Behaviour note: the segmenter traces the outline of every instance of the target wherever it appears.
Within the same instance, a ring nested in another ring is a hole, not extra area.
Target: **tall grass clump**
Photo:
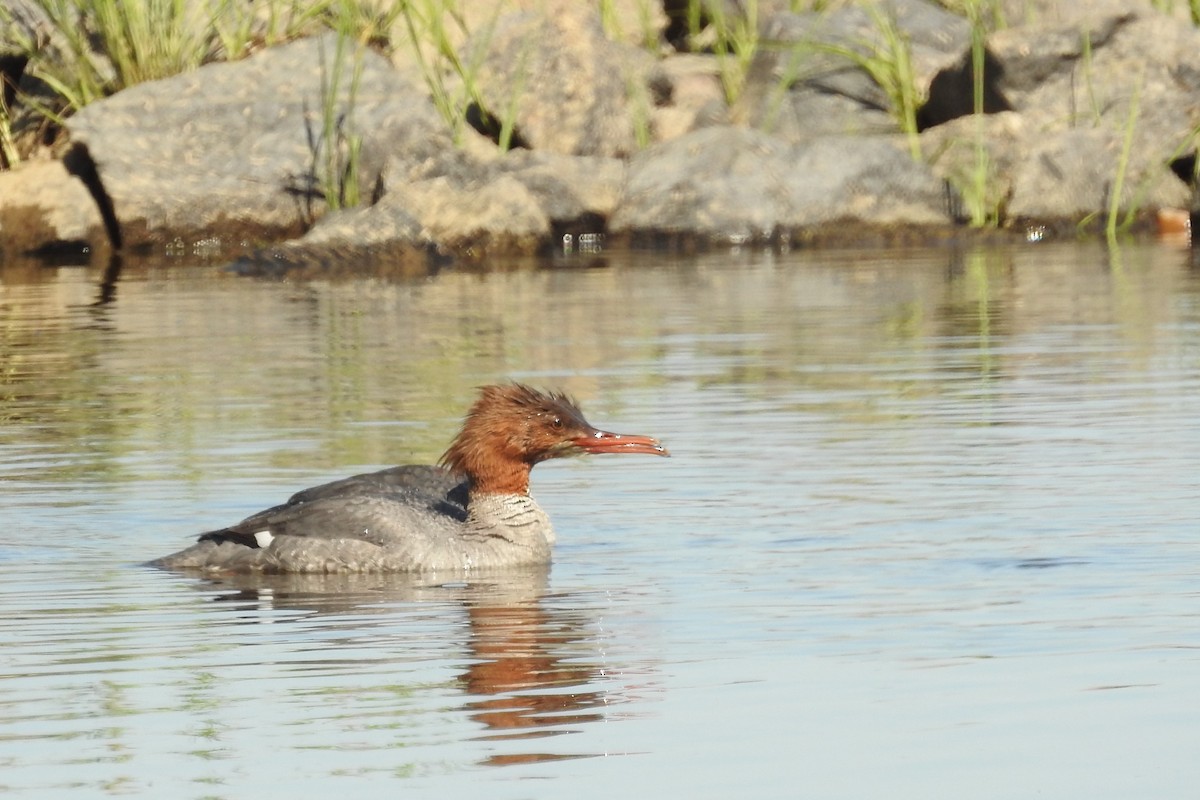
[[[910,153],[915,160],[920,160],[921,152],[918,136],[917,114],[925,99],[918,87],[912,57],[912,46],[906,34],[901,30],[893,13],[883,11],[879,6],[872,4],[866,9],[880,37],[880,42],[870,48],[870,54],[860,60],[861,65],[888,97],[893,115],[909,143]]]
[[[984,136],[984,117],[986,38],[984,15],[984,3],[980,0],[968,0],[966,8],[971,34],[972,114],[974,129],[972,152],[973,164],[964,185],[959,188],[967,206],[970,223],[973,227],[986,227],[1000,225],[999,201],[993,198],[996,192],[993,186],[994,172]]]
[[[919,161],[921,157],[917,115],[925,99],[918,85],[912,57],[912,47],[909,38],[899,26],[893,12],[883,10],[877,3],[866,4],[865,9],[878,36],[844,44],[826,41],[812,42],[805,46],[813,52],[827,54],[846,61],[865,72],[887,97],[890,112],[901,132],[905,135],[912,158]],[[799,70],[795,57],[789,68],[790,74],[784,77],[785,84],[790,84]]]
[[[41,103],[37,109],[56,122],[93,102],[130,86],[187,72],[211,61],[240,59],[259,47],[283,43],[321,27],[346,32],[352,39],[378,47],[388,37],[391,26],[411,0],[382,3],[367,0],[171,0],[34,0],[54,30],[48,42],[16,41],[29,57],[27,72],[45,84],[59,98],[56,104]],[[7,22],[4,8],[0,5],[0,25]]]
[[[327,56],[323,47],[320,52],[321,84],[321,128],[318,136],[310,136],[309,145],[313,155],[313,176],[328,208],[334,210],[355,206],[360,203],[359,177],[363,138],[354,128],[353,116],[362,72],[362,52],[343,27],[338,29],[331,61]],[[347,67],[351,73],[347,79]]]
[[[442,3],[432,0],[412,0],[404,4],[402,15],[414,54],[436,109],[451,126],[455,140],[460,142],[465,123],[467,101],[472,100],[477,102],[481,99],[476,77],[480,65],[474,61],[463,62],[454,43],[456,35],[465,39],[467,33],[465,21],[452,0]],[[448,79],[449,74],[455,74],[460,82],[458,86]]]
[[[716,56],[718,72],[726,102],[731,105],[740,97],[751,63],[758,51],[760,43],[758,28],[758,0],[748,0],[737,4],[737,12],[731,11],[730,4],[705,0],[688,0],[685,10],[688,39],[692,50],[710,52]]]
[[[214,0],[209,27],[213,43],[213,59],[231,61],[245,57],[258,48],[280,44],[295,38],[321,21],[322,15],[327,12],[333,0],[313,0],[307,3],[296,0],[259,0],[255,3],[244,0]]]
[[[1142,71],[1131,98],[1122,138],[1122,147],[1118,160],[1113,185],[1110,192],[1105,229],[1106,238],[1109,243],[1114,243],[1120,231],[1126,230],[1132,225],[1140,206],[1140,191],[1126,210],[1124,218],[1119,219],[1119,213],[1123,191],[1128,172],[1137,123],[1140,113],[1140,98],[1145,79],[1146,68],[1143,63]]]
[[[293,20],[292,25],[314,19],[343,35],[355,40],[360,44],[385,52],[392,50],[392,30],[413,0],[321,0],[312,0],[308,6],[292,5],[292,13],[298,16]]]
[[[117,0],[75,0],[77,9],[89,8],[95,19],[95,27],[101,38],[103,49],[111,61],[119,84],[128,86],[193,70],[206,60],[210,51],[210,37],[204,25],[209,21],[201,5],[184,0],[144,0],[140,2],[121,2]]]
[[[32,56],[28,68],[35,77],[43,81],[63,102],[59,109],[42,109],[49,116],[61,119],[61,112],[72,112],[122,88],[194,69],[208,59],[212,51],[208,17],[202,4],[178,0],[36,0],[55,30],[57,47],[52,57],[41,58],[36,42],[24,43]]]
[[[314,19],[336,32],[334,51],[331,59],[322,47],[320,54],[321,86],[321,128],[318,136],[311,135],[309,144],[313,155],[313,177],[328,209],[334,210],[357,206],[361,203],[360,169],[364,136],[355,129],[354,116],[363,69],[363,48],[370,47],[386,51],[392,49],[391,33],[394,26],[410,6],[411,2],[378,3],[371,0],[318,0],[303,9],[298,19]]]
[[[730,14],[722,2],[708,4],[714,35],[713,49],[717,57],[720,78],[727,103],[734,103],[742,92],[750,66],[758,52],[760,43],[756,0],[750,0],[744,5],[742,14]],[[692,24],[693,8],[698,8],[702,0],[689,0],[689,24]]]
[[[409,0],[403,4],[401,12],[417,62],[436,108],[451,127],[455,141],[460,143],[468,125],[493,138],[503,152],[508,150],[514,139],[517,108],[523,89],[519,81],[497,118],[483,96],[481,80],[482,65],[501,10],[498,5],[480,29],[469,31],[464,16],[453,0]],[[520,52],[510,54],[518,63],[519,75],[529,52],[523,47]],[[472,38],[476,45],[468,49],[455,44]]]
[[[1193,25],[1200,26],[1200,0],[1186,0],[1186,5]],[[1152,5],[1159,11],[1165,14],[1172,14],[1176,6],[1176,0],[1152,0]]]
[[[970,23],[970,47],[967,68],[971,77],[971,112],[965,121],[971,124],[969,137],[956,137],[947,141],[942,150],[937,151],[928,158],[930,162],[936,161],[944,150],[951,148],[956,152],[967,151],[966,158],[956,158],[945,179],[954,187],[962,204],[955,211],[963,211],[968,224],[974,228],[995,227],[1001,225],[1005,198],[1005,188],[998,179],[998,170],[988,147],[985,110],[986,86],[985,82],[987,21],[989,0],[964,0],[959,4]]]
[[[0,169],[6,169],[15,166],[20,160],[20,155],[16,146],[12,133],[11,115],[7,99],[9,94],[7,86],[0,79]]]
[[[661,9],[661,3],[654,0],[638,0],[636,8],[637,20],[637,36],[642,47],[652,52],[659,48],[659,32],[656,26],[655,14],[653,9],[656,5]],[[624,39],[628,32],[620,25],[615,0],[599,0],[599,13],[602,27],[610,37],[616,40]]]

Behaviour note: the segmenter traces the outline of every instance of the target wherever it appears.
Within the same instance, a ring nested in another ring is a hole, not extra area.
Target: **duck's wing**
[[[257,513],[231,526],[201,534],[198,541],[230,541],[252,548],[265,548],[276,536],[285,535],[341,539],[354,538],[380,544],[381,523],[386,523],[390,516],[411,512],[433,524],[448,520],[460,522],[466,519],[468,484],[466,480],[438,467],[412,465],[392,468],[345,478],[297,492],[285,503]]]

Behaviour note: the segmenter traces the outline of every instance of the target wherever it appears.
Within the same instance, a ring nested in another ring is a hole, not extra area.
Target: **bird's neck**
[[[490,459],[468,473],[472,495],[505,495],[528,496],[530,481],[530,466],[523,462],[498,459]]]

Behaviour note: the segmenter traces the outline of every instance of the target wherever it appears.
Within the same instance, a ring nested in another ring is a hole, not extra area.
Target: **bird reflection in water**
[[[607,694],[592,684],[604,675],[598,664],[576,660],[588,635],[584,615],[571,616],[569,612],[551,613],[536,602],[512,606],[468,605],[471,633],[470,648],[475,661],[459,679],[470,699],[465,705],[473,718],[495,732],[478,738],[489,740],[548,737],[573,732],[570,727],[603,720]],[[531,752],[492,755],[484,763],[491,765],[526,763],[592,755]]]
[[[200,588],[225,590],[214,599],[225,607],[243,614],[239,622],[258,623],[264,611],[304,612],[285,620],[346,617],[348,631],[360,642],[364,627],[371,625],[363,615],[374,615],[394,626],[397,609],[416,603],[458,604],[466,613],[468,635],[463,643],[469,663],[455,682],[463,694],[462,710],[488,730],[475,741],[539,740],[579,731],[580,726],[607,719],[613,706],[630,701],[624,694],[633,689],[612,678],[627,671],[606,662],[592,609],[566,595],[546,595],[547,567],[501,573],[479,581],[435,584],[426,577],[398,575],[233,575],[205,580]],[[588,757],[601,753],[539,751],[493,753],[480,763],[495,766]]]

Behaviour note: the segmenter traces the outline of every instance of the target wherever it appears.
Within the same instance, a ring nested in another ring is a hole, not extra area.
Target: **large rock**
[[[726,126],[707,128],[649,150],[633,160],[622,201],[609,224],[613,232],[635,237],[665,236],[731,243],[758,242],[812,235],[820,226],[894,228],[913,226],[946,226],[952,223],[947,210],[946,184],[909,156],[892,138],[821,139],[794,145],[754,130]]]
[[[619,202],[626,175],[626,163],[621,159],[598,157],[571,157],[558,154],[533,151],[517,151],[510,154],[496,164],[498,169],[511,175],[522,183],[536,197],[554,226],[558,228],[573,226],[593,217],[606,219],[613,214]]]
[[[433,263],[434,246],[424,234],[418,220],[403,210],[378,204],[334,211],[325,215],[302,237],[255,250],[233,262],[233,269],[240,274],[261,277],[278,277],[285,276],[312,277],[355,276],[402,277],[424,274]]]
[[[1192,191],[1160,161],[1146,159],[1144,155],[1132,157],[1122,177],[1118,180],[1124,142],[1118,132],[1102,128],[1082,128],[1059,133],[1050,137],[1038,137],[1032,141],[1014,175],[1012,194],[1007,205],[1007,215],[1014,222],[1028,224],[1051,221],[1079,222],[1092,215],[1105,215],[1109,209],[1110,197],[1121,186],[1116,209],[1123,217],[1151,209],[1188,207]]]
[[[1152,0],[999,0],[994,9],[992,18],[1001,20],[1005,27],[1040,26],[1073,27],[1078,30],[1089,26],[1096,20],[1118,14],[1131,12],[1138,14],[1157,12],[1156,6],[1179,5],[1182,19],[1186,19],[1186,3],[1172,4],[1156,3]]]
[[[570,155],[625,156],[636,150],[635,110],[630,101],[630,84],[644,80],[653,63],[645,51],[608,40],[597,15],[589,6],[568,0],[559,0],[545,13],[523,12],[501,16],[493,27],[471,40],[469,58],[479,61],[478,82],[486,110],[499,121],[512,115],[521,142],[534,149],[543,149]]]
[[[1111,194],[1120,187],[1117,207],[1123,215],[1145,213],[1164,206],[1189,206],[1192,190],[1171,170],[1171,163],[1194,156],[1194,132],[1200,124],[1200,69],[1190,66],[1200,48],[1200,32],[1141,3],[1121,3],[1092,0],[1086,4],[1091,15],[1082,18],[1064,4],[1040,4],[1033,23],[1001,30],[988,37],[984,107],[1012,109],[1017,122],[975,124],[965,117],[974,105],[969,72],[963,72],[971,54],[964,53],[954,77],[934,80],[929,104],[931,121],[955,120],[929,129],[922,134],[923,149],[942,174],[953,180],[979,149],[987,152],[992,171],[987,192],[1015,223],[1076,222],[1109,212]]]
[[[771,240],[791,216],[792,206],[786,179],[793,150],[784,142],[756,131],[725,126],[706,128],[643,152],[631,162],[623,198],[609,225],[614,233],[682,235],[727,242]]]
[[[326,145],[322,140],[323,117],[328,100],[332,119],[340,121],[343,148],[349,136],[362,136],[359,192],[369,198],[390,153],[401,151],[413,159],[452,147],[444,125],[427,99],[371,50],[349,48],[337,94],[327,89],[336,58],[336,36],[326,35],[263,51],[241,62],[211,64],[188,74],[138,85],[85,108],[67,122],[73,139],[95,165],[99,191],[108,200],[125,246],[138,246],[186,234],[231,239],[273,239],[298,234],[323,213],[325,207],[319,188]],[[355,95],[349,89],[356,62],[362,67]]]
[[[610,158],[574,156],[538,151],[518,150],[483,158],[461,151],[448,151],[438,158],[417,161],[401,156],[393,157],[381,179],[381,211],[401,210],[419,221],[425,236],[442,252],[475,257],[502,252],[530,253],[545,247],[563,234],[599,233],[617,205],[625,173],[622,161]]]
[[[711,57],[692,54],[680,54],[666,57],[655,66],[648,76],[649,97],[652,101],[651,131],[654,141],[659,142],[676,138],[698,128],[729,123],[729,116],[721,81],[719,64]]]
[[[1139,15],[1124,10],[1091,20],[1088,28],[1032,26],[1001,31],[989,38],[988,47],[995,57],[1000,71],[997,86],[1014,109],[1040,123],[1045,130],[1096,127],[1123,132],[1133,114],[1139,150],[1158,149],[1157,157],[1166,157],[1184,142],[1200,119],[1200,67],[1196,66],[1195,54],[1200,51],[1200,31],[1155,12]]]
[[[791,227],[811,231],[821,225],[836,223],[858,227],[899,228],[914,226],[944,227],[951,224],[952,192],[945,182],[936,176],[925,163],[913,160],[902,137],[863,137],[859,138],[825,138],[797,146],[788,176],[794,210]]]
[[[412,274],[452,256],[474,261],[496,255],[530,254],[543,251],[566,236],[603,235],[605,221],[617,206],[624,175],[622,161],[595,157],[573,157],[534,151],[514,151],[485,161],[458,150],[447,150],[436,158],[416,159],[400,155],[392,156],[380,178],[381,199],[372,206],[329,214],[301,238],[262,249],[239,262],[238,271],[247,274],[335,274],[352,265],[355,270],[374,274]]]
[[[61,162],[54,161],[24,162],[14,171],[0,172],[0,262],[7,255],[45,254],[67,250],[82,252],[106,243],[103,222],[84,184],[69,173]]]
[[[958,215],[961,219],[994,222],[1004,219],[1011,198],[1016,177],[1029,158],[1030,141],[1037,137],[1028,130],[1027,120],[1017,112],[1007,111],[979,116],[959,117],[924,131],[920,137],[924,160],[937,175],[956,188],[963,203]]]
[[[519,181],[508,175],[483,173],[463,180],[452,176],[443,176],[402,184],[389,192],[376,207],[377,213],[399,212],[413,215],[420,223],[422,235],[438,245],[443,252],[473,258],[480,258],[493,253],[534,252],[546,242],[550,233],[550,220],[533,194]]]
[[[764,22],[761,42],[734,110],[735,118],[795,142],[828,135],[851,136],[898,132],[898,113],[889,94],[863,63],[897,63],[894,47],[905,46],[913,72],[915,91],[922,94],[936,75],[954,62],[970,40],[967,21],[926,0],[887,0],[871,6],[845,5],[818,12],[775,14]]]

